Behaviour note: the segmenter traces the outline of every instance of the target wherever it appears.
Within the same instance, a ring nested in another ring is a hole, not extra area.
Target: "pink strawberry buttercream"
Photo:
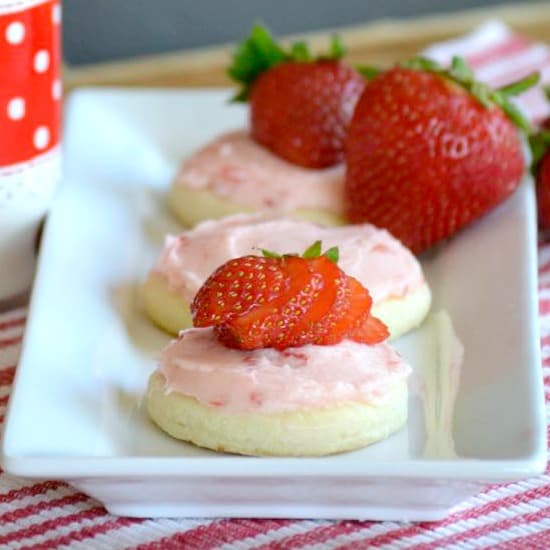
[[[320,346],[310,345],[278,351],[272,348],[247,351],[228,349],[217,341],[212,328],[193,328],[184,331],[161,352],[159,369],[166,379],[166,391],[179,393],[195,398],[204,405],[223,408],[237,412],[262,412],[267,413],[318,408],[356,401],[371,404],[382,403],[390,388],[407,378],[411,370],[398,353],[385,343],[371,346],[346,340],[334,346]]]
[[[386,231],[367,224],[336,227],[324,227],[309,222],[291,219],[267,219],[259,215],[248,216],[238,215],[218,221],[207,221],[177,237],[167,236],[163,250],[153,270],[165,278],[171,287],[179,292],[189,303],[209,275],[219,266],[232,258],[250,254],[261,254],[260,248],[282,253],[302,252],[316,240],[322,240],[324,250],[338,245],[340,253],[339,266],[348,274],[358,279],[370,292],[375,304],[390,298],[401,298],[421,287],[425,282],[420,265],[412,253]]]
[[[320,209],[339,215],[343,215],[343,189],[344,169],[343,165],[319,170],[309,169],[294,165],[278,157],[254,141],[245,130],[225,133],[199,150],[184,161],[176,178],[175,185],[182,185],[197,190],[209,190],[219,197],[241,205],[265,210],[290,211],[301,208]]]

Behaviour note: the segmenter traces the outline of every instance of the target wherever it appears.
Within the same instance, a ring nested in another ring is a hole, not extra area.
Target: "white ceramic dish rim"
[[[489,483],[520,479],[542,473],[546,467],[545,446],[535,458],[523,460],[423,460],[392,462],[369,462],[367,467],[359,461],[347,461],[345,470],[336,470],[333,463],[304,458],[289,458],[215,457],[209,461],[203,457],[176,458],[172,457],[72,458],[24,458],[3,454],[3,467],[10,473],[27,477],[75,478],[80,477],[106,477],[137,476],[164,477],[185,475],[209,477],[213,476],[256,477],[283,477],[296,476],[313,477],[317,476],[343,478],[354,476],[393,478],[448,479],[480,481]],[[277,468],[273,467],[275,460]]]

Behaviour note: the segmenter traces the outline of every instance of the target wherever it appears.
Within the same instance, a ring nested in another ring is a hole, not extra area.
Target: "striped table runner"
[[[550,470],[542,476],[518,483],[494,486],[457,507],[443,522],[418,524],[391,522],[221,519],[166,519],[146,520],[119,518],[109,515],[99,503],[59,481],[31,482],[0,473],[0,548],[33,548],[118,549],[125,548],[154,549],[191,548],[195,549],[220,548],[234,549],[261,548],[267,549],[372,548],[464,549],[490,547],[509,549],[550,548]],[[425,52],[444,62],[457,52],[466,56],[480,77],[494,84],[501,84],[541,68],[545,82],[550,80],[550,51],[546,46],[535,44],[515,35],[498,22],[492,22],[460,40],[434,46]],[[26,309],[16,309],[0,315],[0,419],[3,423],[26,321]],[[541,374],[544,378],[548,412],[550,405],[550,243],[539,246],[539,290],[541,341],[543,362]],[[520,102],[532,119],[540,120],[550,112],[540,90],[528,93]]]

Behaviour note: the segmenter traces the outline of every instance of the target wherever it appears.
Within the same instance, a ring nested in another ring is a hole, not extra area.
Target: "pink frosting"
[[[286,211],[302,208],[322,209],[343,216],[343,191],[344,169],[343,165],[320,170],[308,169],[289,163],[273,154],[267,149],[253,141],[248,132],[241,130],[224,134],[208,144],[184,161],[175,182],[193,189],[210,190],[218,196],[238,204],[264,210],[277,210]]]
[[[195,398],[203,404],[238,412],[274,412],[318,408],[354,401],[376,404],[383,402],[390,388],[407,377],[411,370],[398,353],[385,343],[371,346],[346,340],[335,346],[317,346],[311,345],[279,351],[270,348],[251,351],[244,351],[228,349],[218,342],[211,328],[193,328],[184,331],[161,352],[159,369],[166,379],[166,392],[174,391]]]
[[[355,277],[370,291],[375,304],[392,297],[401,297],[421,287],[425,282],[420,265],[412,253],[386,231],[368,224],[333,227],[325,227],[304,221],[291,219],[267,219],[261,215],[238,215],[215,221],[205,222],[177,237],[167,236],[163,250],[153,270],[165,278],[173,289],[181,293],[185,300],[190,302],[207,277],[218,267],[230,259],[249,254],[259,254],[262,248],[281,253],[302,252],[316,240],[322,240],[324,249],[338,245],[340,252],[339,265],[346,273]]]

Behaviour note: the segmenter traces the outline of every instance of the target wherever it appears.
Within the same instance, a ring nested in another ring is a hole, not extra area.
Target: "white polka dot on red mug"
[[[49,66],[50,60],[50,56],[48,50],[43,49],[36,52],[34,56],[34,70],[38,73],[43,73],[47,71]]]
[[[18,21],[13,21],[6,27],[5,36],[6,42],[11,45],[17,45],[21,44],[24,40],[25,36],[25,28],[22,22]]]
[[[59,79],[55,79],[52,84],[52,96],[54,100],[58,100],[61,99],[62,95],[62,85],[60,80]]]
[[[25,100],[20,97],[13,97],[9,102],[7,106],[7,114],[9,119],[14,120],[20,120],[24,117],[25,113]]]
[[[33,142],[36,149],[41,150],[45,149],[48,145],[50,140],[50,134],[48,128],[44,126],[40,126],[36,128],[34,133]]]

